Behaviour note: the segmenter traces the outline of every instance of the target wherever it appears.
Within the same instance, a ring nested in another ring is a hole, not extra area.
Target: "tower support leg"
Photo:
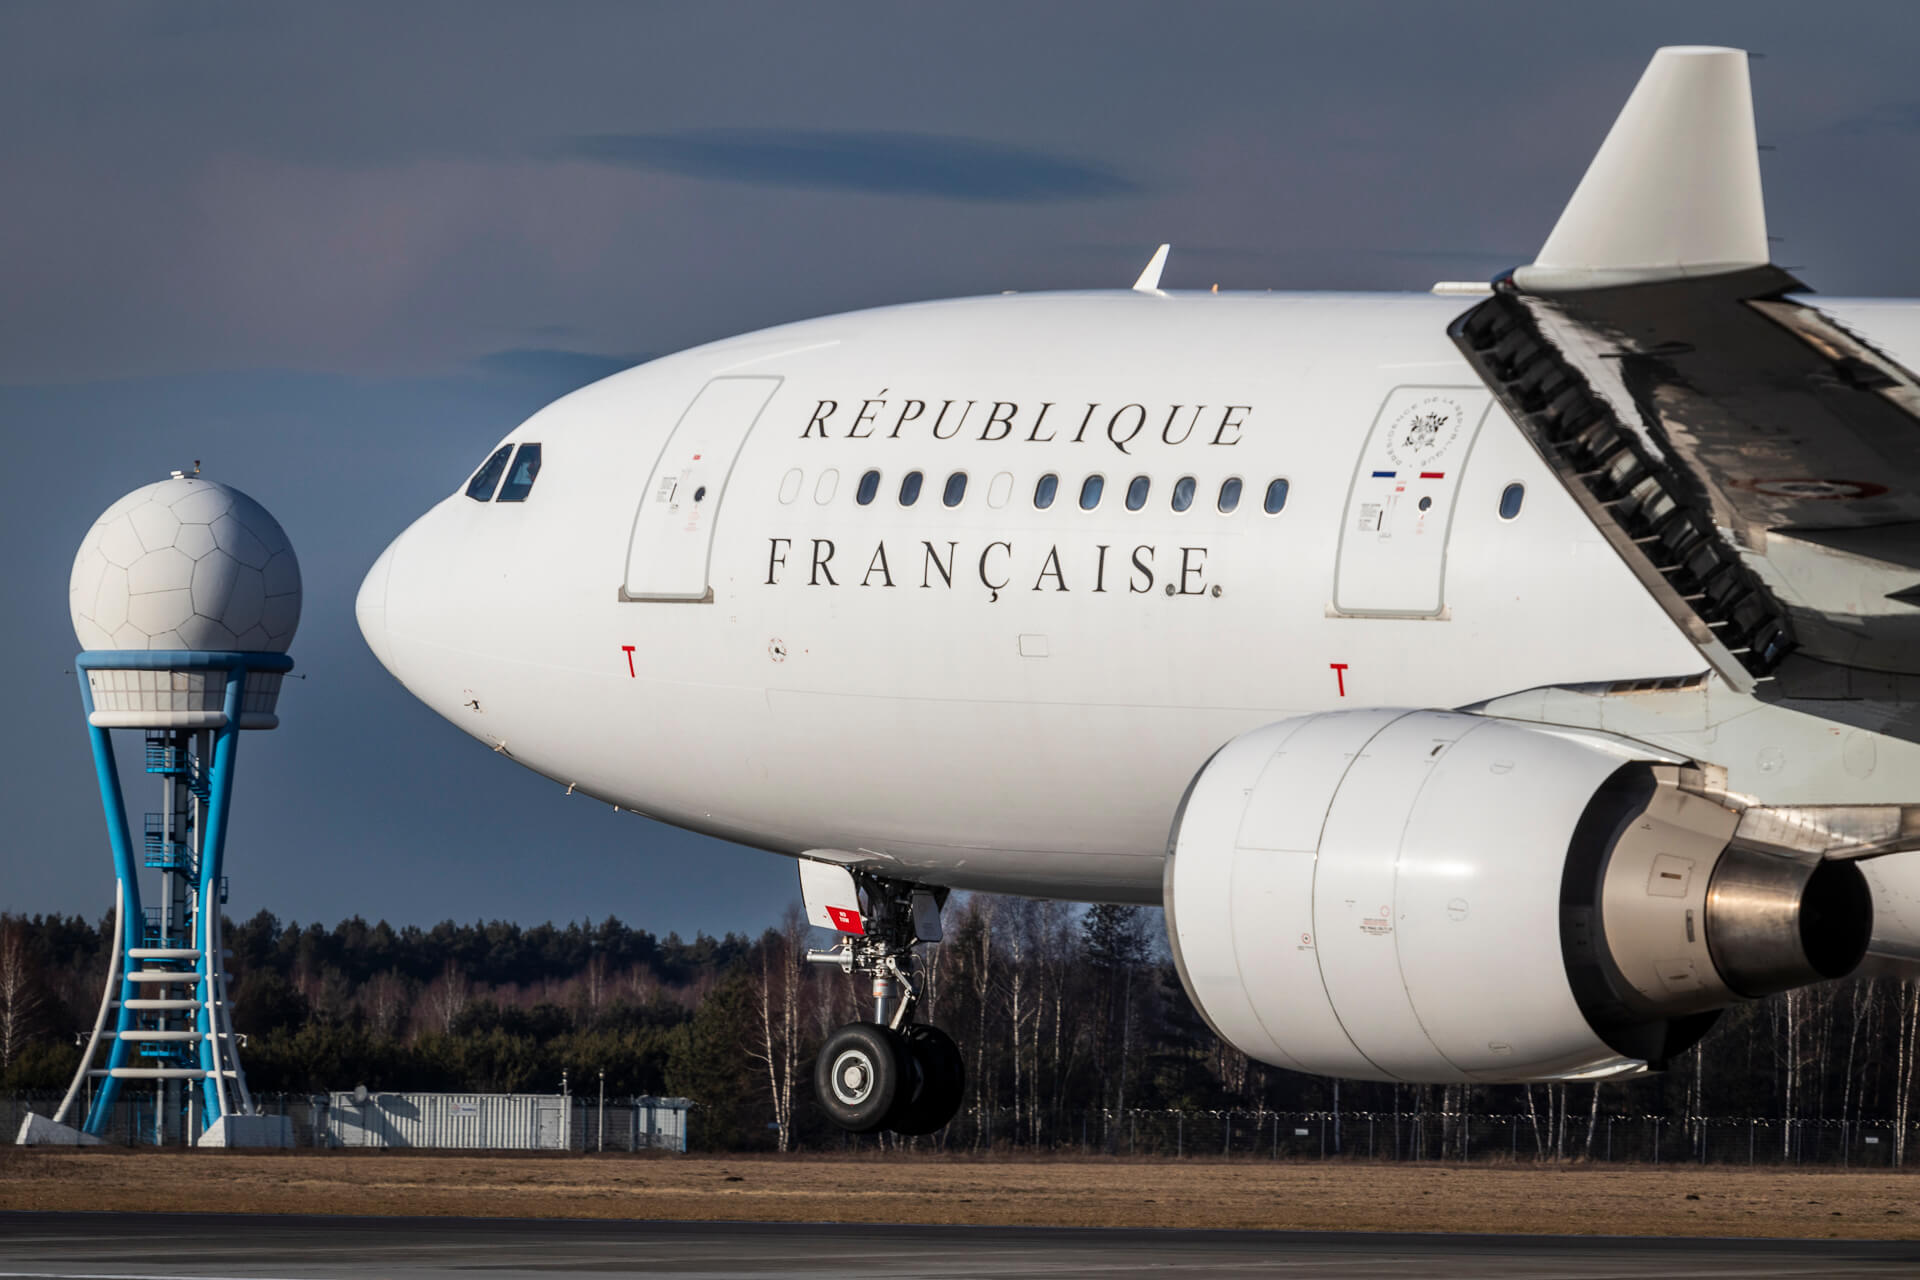
[[[111,1072],[125,1066],[130,1042],[122,1033],[134,1029],[136,1013],[127,1002],[138,997],[136,985],[127,977],[126,955],[141,944],[145,923],[123,794],[109,730],[90,724],[94,701],[86,670],[79,671],[84,706],[89,716],[89,732],[123,907],[116,921],[115,959],[110,962],[108,991],[114,987],[113,975],[117,972],[119,989],[114,1021],[116,1033],[107,1048],[106,1063],[108,1074],[102,1078],[83,1130],[94,1137],[103,1137],[118,1096],[118,1078]],[[79,1064],[77,1086],[92,1067],[94,1058],[91,1052]]]
[[[206,1074],[201,1081],[204,1122],[210,1127],[217,1119],[232,1113],[226,1083],[229,1070],[238,1078],[238,1064],[231,1041],[222,1034],[225,993],[219,928],[221,871],[238,741],[246,669],[238,666],[228,669],[224,697],[226,724],[215,734],[199,866],[196,930],[200,954],[197,962],[199,1010],[195,1024],[200,1032],[199,1061]]]

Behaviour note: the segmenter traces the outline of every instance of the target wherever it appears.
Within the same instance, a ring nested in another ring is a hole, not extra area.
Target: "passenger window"
[[[856,500],[858,504],[863,506],[871,504],[877,494],[880,478],[879,470],[868,470],[861,478],[856,493]]]
[[[500,502],[518,502],[526,499],[541,467],[541,445],[537,443],[520,444],[509,471],[508,476],[496,500]]]
[[[779,502],[784,505],[791,504],[797,496],[803,481],[803,471],[799,468],[792,468],[783,476],[778,494]]]
[[[1289,481],[1284,478],[1278,478],[1271,481],[1266,491],[1263,508],[1267,515],[1277,515],[1285,506],[1289,490]]]
[[[1143,475],[1136,477],[1130,482],[1126,498],[1126,508],[1130,511],[1138,511],[1145,505],[1150,489],[1150,479]]]
[[[996,473],[990,484],[987,497],[988,507],[996,509],[1005,507],[1010,497],[1013,481],[1011,474],[1006,472]]]
[[[1197,486],[1194,476],[1185,476],[1176,482],[1172,496],[1172,509],[1177,512],[1183,512],[1189,509],[1193,501]]]
[[[492,499],[504,471],[513,446],[507,444],[495,452],[472,477],[466,491],[466,496],[479,502],[486,502]]]
[[[1220,489],[1217,506],[1220,513],[1232,513],[1237,507],[1242,493],[1242,481],[1236,477],[1225,480]]]
[[[1051,506],[1057,493],[1058,479],[1055,474],[1049,473],[1040,477],[1036,485],[1034,496],[1034,507],[1044,510]]]
[[[899,503],[903,506],[911,506],[915,504],[919,496],[922,484],[922,473],[918,471],[910,472],[903,478],[899,492]]]
[[[816,484],[815,499],[817,505],[825,505],[831,502],[837,492],[838,474],[837,469],[830,468],[821,474]]]
[[[1506,486],[1501,497],[1498,510],[1501,519],[1511,521],[1519,515],[1523,504],[1525,492],[1523,484],[1515,482]]]
[[[1101,500],[1105,480],[1099,475],[1091,475],[1083,482],[1079,502],[1081,509],[1090,511],[1096,508]]]
[[[950,509],[959,506],[964,497],[967,485],[967,475],[963,472],[955,472],[950,475],[945,485],[943,496],[943,504]]]

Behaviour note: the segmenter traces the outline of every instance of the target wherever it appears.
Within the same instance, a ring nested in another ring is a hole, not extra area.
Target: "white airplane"
[[[809,918],[843,938],[823,959],[874,981],[875,1019],[841,1028],[815,1064],[820,1102],[847,1129],[931,1132],[958,1108],[963,1078],[953,1041],[913,1019],[915,943],[935,941],[948,889],[1165,905],[1170,946],[1189,995],[1221,1037],[1264,1063],[1339,1076],[1426,1082],[1592,1079],[1659,1068],[1698,1040],[1726,1005],[1920,954],[1920,386],[1920,305],[1821,299],[1769,262],[1745,53],[1691,46],[1659,50],[1536,260],[1493,282],[1412,295],[1163,292],[1164,245],[1132,290],[988,297],[891,307],[783,326],[663,358],[577,391],[534,415],[378,558],[356,602],[366,642],[412,694],[504,756],[620,809],[798,858]]]

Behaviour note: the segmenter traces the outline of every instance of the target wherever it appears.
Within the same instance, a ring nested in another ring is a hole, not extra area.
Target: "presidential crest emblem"
[[[1417,453],[1426,451],[1438,437],[1447,420],[1445,413],[1429,412],[1415,415],[1408,425],[1403,443],[1405,447]]]
[[[1458,438],[1465,413],[1460,403],[1448,397],[1435,395],[1423,398],[1402,411],[1387,434],[1387,455],[1396,466],[1412,469],[1429,469],[1444,458]]]

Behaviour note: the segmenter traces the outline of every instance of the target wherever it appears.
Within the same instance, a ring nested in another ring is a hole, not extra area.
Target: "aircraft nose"
[[[367,646],[387,670],[398,678],[388,624],[387,605],[389,586],[398,550],[407,537],[404,533],[385,548],[369,570],[359,589],[355,604],[356,617]]]

